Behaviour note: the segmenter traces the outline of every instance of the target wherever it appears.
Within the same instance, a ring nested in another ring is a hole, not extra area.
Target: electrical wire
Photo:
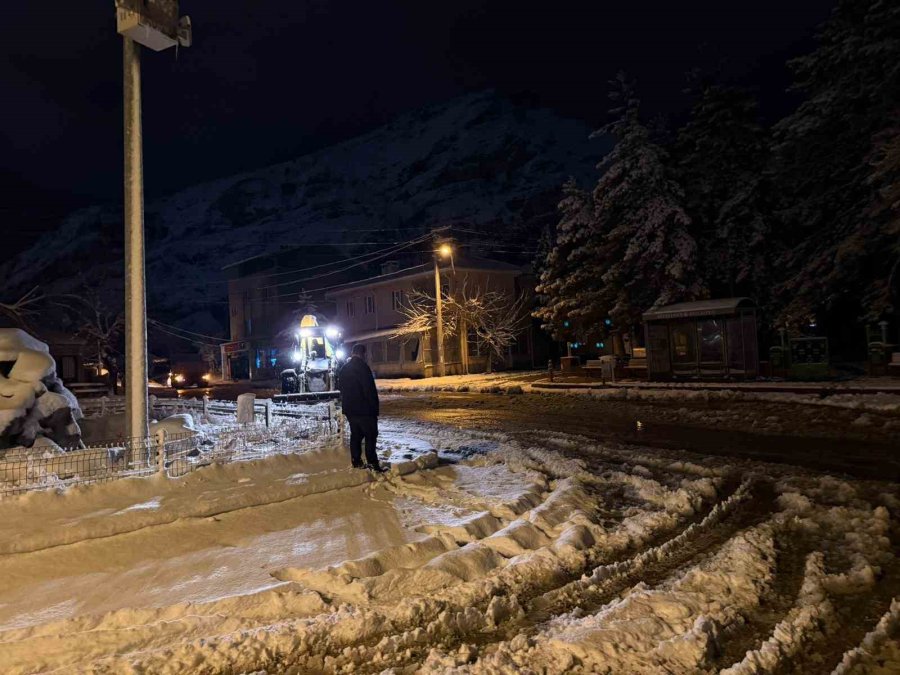
[[[260,287],[258,290],[273,288],[307,282],[315,280],[336,274],[368,264],[387,257],[403,249],[416,244],[421,243],[432,237],[430,233],[417,239],[411,240],[400,246],[394,247],[379,255],[372,257],[373,254],[366,259],[357,262],[342,268],[334,270],[310,277],[283,282]]]
[[[151,318],[148,318],[148,322],[158,328],[163,329],[168,329],[185,333],[191,335],[221,342],[227,342],[227,340],[213,336],[198,333],[167,324]]]
[[[420,237],[393,245],[388,246],[383,249],[366,253],[362,257],[367,262],[373,261],[368,259],[387,251],[393,252],[417,243],[423,242],[433,235],[430,232]],[[343,260],[338,260],[313,266],[280,272],[265,275],[269,277],[274,277],[300,273],[328,267],[346,262]],[[306,281],[309,279],[302,279],[296,281]],[[293,281],[288,283],[294,283]]]
[[[220,346],[220,343],[205,342],[196,338],[192,338],[172,332],[158,326],[153,325],[153,328],[158,331],[195,344],[216,347]]]

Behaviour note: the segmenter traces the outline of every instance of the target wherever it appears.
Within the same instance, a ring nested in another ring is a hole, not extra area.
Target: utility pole
[[[452,248],[449,243],[445,242],[437,246],[434,252],[434,269],[436,301],[436,324],[439,376],[446,376],[446,368],[444,347],[442,300],[442,292],[440,275],[439,258],[442,257],[446,258],[452,256]]]
[[[126,437],[131,440],[148,436],[147,381],[148,374],[147,351],[144,227],[143,216],[143,187],[140,46],[127,36],[123,38],[124,94],[124,176],[125,270],[126,399]]]
[[[436,299],[436,326],[439,373],[442,377],[446,375],[446,367],[444,353],[443,318],[442,311],[442,298],[440,272],[438,255],[434,255],[434,262],[435,287]]]
[[[123,36],[124,156],[125,296],[126,386],[126,438],[131,439],[146,438],[149,432],[147,388],[148,384],[144,220],[141,93],[141,44],[157,51],[177,45],[189,46],[191,42],[190,20],[186,17],[178,18],[178,0],[116,0],[117,16],[117,32]]]

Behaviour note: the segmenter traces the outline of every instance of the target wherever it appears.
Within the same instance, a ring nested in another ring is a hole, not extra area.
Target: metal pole
[[[436,293],[436,322],[437,344],[439,368],[439,376],[446,376],[446,370],[444,354],[442,304],[442,299],[440,275],[439,264],[436,254],[434,260],[435,285]]]
[[[128,37],[123,37],[124,100],[124,210],[125,232],[125,327],[126,349],[126,437],[133,439],[148,437],[147,382],[147,343],[144,244],[141,100],[140,46]]]

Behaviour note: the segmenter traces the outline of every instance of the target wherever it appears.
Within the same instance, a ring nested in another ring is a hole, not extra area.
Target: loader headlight
[[[335,326],[328,326],[325,331],[325,335],[330,339],[334,339],[338,337],[341,331]]]
[[[309,337],[312,335],[312,331],[308,328],[301,328],[299,332],[300,337],[302,338]]]
[[[301,358],[301,354],[299,350],[294,350],[292,354],[292,360],[295,362],[300,362],[302,357]]]
[[[346,356],[346,352],[342,349],[338,348],[340,349],[335,350],[335,355],[338,360],[344,360]]]

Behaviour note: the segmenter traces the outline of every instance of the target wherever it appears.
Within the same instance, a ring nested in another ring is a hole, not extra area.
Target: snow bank
[[[13,363],[7,376],[0,375],[0,447],[22,446],[31,447],[37,438],[47,438],[57,446],[72,448],[80,446],[81,433],[77,422],[82,416],[76,397],[64,387],[56,373],[56,364],[50,355],[48,346],[20,329],[12,328],[0,328],[0,361]]]

